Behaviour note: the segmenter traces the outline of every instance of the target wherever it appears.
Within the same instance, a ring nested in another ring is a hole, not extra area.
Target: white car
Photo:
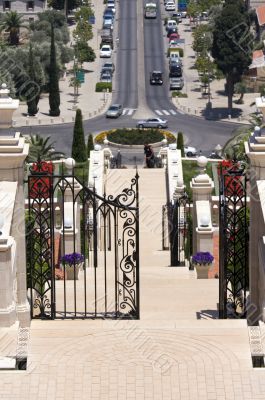
[[[138,121],[136,126],[141,129],[142,128],[159,128],[157,129],[167,128],[168,124],[168,121],[160,118],[149,118],[147,119]]]
[[[177,29],[177,24],[175,20],[168,20],[167,23],[166,27],[166,31],[170,30],[171,29]]]
[[[175,2],[171,1],[168,1],[165,6],[165,10],[168,11],[175,11]]]
[[[100,50],[100,57],[103,58],[110,58],[112,54],[112,50],[110,45],[103,45]]]
[[[169,48],[174,48],[179,47],[179,42],[176,40],[174,39],[170,41],[169,44]]]
[[[195,157],[198,153],[197,149],[193,147],[189,146],[184,146],[184,150],[185,156],[190,157]]]

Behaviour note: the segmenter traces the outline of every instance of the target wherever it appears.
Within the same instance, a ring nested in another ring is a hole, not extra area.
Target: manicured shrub
[[[129,129],[124,128],[122,129],[118,129],[109,131],[105,131],[96,136],[95,141],[98,143],[102,143],[106,136],[110,142],[123,145],[143,145],[146,143],[154,143],[161,142],[165,136],[170,144],[176,141],[175,136],[170,132],[157,129],[137,129],[139,128]]]
[[[172,93],[172,97],[188,98],[186,97],[188,97],[186,93],[183,93],[179,91],[173,91]]]
[[[56,54],[55,44],[54,31],[54,27],[52,23],[51,26],[51,50],[50,54],[49,77],[49,102],[50,110],[49,112],[50,116],[59,116],[60,114],[60,101],[59,82],[58,65],[57,67]]]
[[[89,134],[87,141],[87,157],[90,158],[90,151],[92,151],[94,149],[93,136],[92,134]]]
[[[95,91],[98,92],[103,92],[105,90],[109,89],[109,92],[112,92],[112,84],[111,82],[107,83],[109,82],[97,82],[96,85]]]
[[[72,159],[73,157],[76,162],[86,162],[87,160],[87,154],[84,136],[82,113],[80,109],[76,109],[76,113],[73,138],[72,149]]]
[[[181,156],[183,157],[185,156],[184,149],[184,141],[183,134],[182,132],[178,132],[177,141],[177,149],[181,150]]]

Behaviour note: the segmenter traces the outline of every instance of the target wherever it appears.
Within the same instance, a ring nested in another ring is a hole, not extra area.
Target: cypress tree
[[[85,142],[83,124],[82,117],[82,113],[80,109],[77,109],[76,112],[75,122],[74,129],[73,137],[72,150],[72,158],[73,158],[78,162],[83,162],[87,161],[87,154]]]
[[[90,151],[92,151],[94,149],[93,136],[92,134],[89,134],[87,141],[87,156],[89,159],[90,155]]]
[[[52,23],[51,26],[51,49],[50,54],[49,77],[49,102],[50,108],[49,112],[50,116],[59,116],[60,114],[60,101],[59,84],[58,69],[56,61],[56,51],[55,44],[54,31],[54,27]]]
[[[185,156],[184,149],[184,143],[183,134],[182,132],[178,132],[177,141],[177,149],[181,150],[181,156],[183,157]]]
[[[36,78],[34,66],[34,57],[33,52],[32,45],[30,42],[29,53],[29,75],[31,83],[31,87],[29,88],[27,93],[26,95],[27,99],[28,113],[31,117],[32,116],[36,115],[38,111],[38,107],[37,107],[39,99],[39,87],[36,82]]]

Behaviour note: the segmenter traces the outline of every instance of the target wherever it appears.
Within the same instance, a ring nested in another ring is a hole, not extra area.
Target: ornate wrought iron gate
[[[247,197],[246,187],[247,183],[246,173],[242,164],[235,160],[227,165],[223,165],[220,170],[220,239],[219,248],[220,252],[219,295],[219,318],[243,318],[246,314],[246,302],[248,286],[248,246],[249,242],[248,231],[248,220]]]
[[[185,265],[185,260],[188,260],[190,267],[190,261],[192,242],[192,231],[191,208],[190,201],[186,193],[176,199],[173,204],[169,203],[162,208],[162,250],[170,249],[171,266],[178,266]]]
[[[31,317],[44,319],[67,318],[139,318],[139,219],[138,196],[138,172],[129,186],[116,196],[100,196],[95,192],[95,188],[89,188],[75,178],[74,173],[58,175],[53,174],[52,164],[40,161],[32,166],[28,180],[27,251],[28,284],[31,306]]]

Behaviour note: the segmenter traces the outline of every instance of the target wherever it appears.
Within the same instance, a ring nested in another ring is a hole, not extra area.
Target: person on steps
[[[155,163],[155,159],[153,150],[151,146],[152,145],[146,144],[145,143],[144,150],[146,160],[146,164],[147,168],[153,168]]]

